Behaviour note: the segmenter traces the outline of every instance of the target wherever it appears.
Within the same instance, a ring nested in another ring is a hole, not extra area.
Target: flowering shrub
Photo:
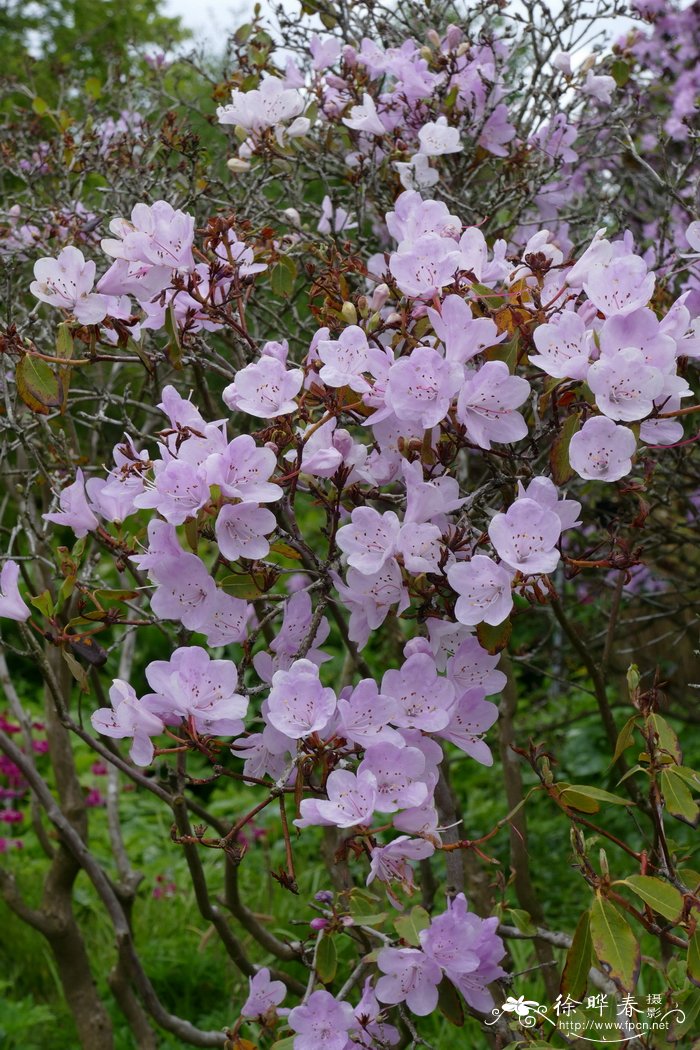
[[[0,598],[13,670],[32,660],[45,683],[54,784],[3,726],[0,750],[55,827],[67,881],[60,922],[81,943],[69,891],[83,869],[113,926],[119,957],[110,986],[137,1038],[154,1040],[151,1020],[190,1046],[333,1048],[427,1045],[420,1021],[440,1011],[451,1026],[490,1019],[502,1047],[514,1034],[499,1008],[515,968],[511,941],[533,939],[541,966],[565,960],[542,973],[546,992],[582,1003],[589,985],[614,998],[635,991],[643,942],[658,940],[664,992],[698,1002],[697,881],[683,837],[669,822],[697,825],[699,776],[684,760],[654,665],[617,656],[624,613],[656,594],[697,515],[697,467],[691,462],[700,339],[697,275],[700,240],[692,186],[694,49],[670,42],[675,26],[696,26],[698,10],[637,3],[638,24],[607,53],[580,50],[608,6],[589,17],[577,3],[557,21],[530,4],[525,14],[485,0],[455,21],[401,30],[414,8],[318,10],[327,36],[280,15],[288,46],[280,53],[259,17],[235,33],[226,83],[217,83],[207,151],[187,136],[187,113],[162,117],[157,147],[169,151],[160,174],[153,163],[154,114],[125,108],[111,116],[57,114],[58,141],[34,142],[31,163],[50,181],[94,162],[98,181],[53,217],[26,216],[18,156],[2,249],[14,274],[33,269],[21,310],[4,332],[8,535]],[[86,846],[88,795],[78,807],[70,741],[88,744],[110,768],[117,797],[120,774],[172,812],[172,841],[158,850],[183,849],[198,909],[250,986],[223,1030],[204,1029],[164,1007],[139,957],[129,918],[138,883],[120,839],[118,803],[107,801],[119,876]],[[517,693],[532,659],[565,709],[568,690],[584,689],[595,701],[605,788],[568,781],[539,726],[537,743],[520,728]],[[551,930],[529,875],[524,805],[539,794],[572,832],[559,840],[591,891],[571,932]],[[257,916],[238,891],[253,822],[263,820],[280,840],[279,894],[298,895],[302,934]],[[8,905],[49,939],[84,1047],[112,1045],[111,1022],[89,983],[86,952],[70,987],[65,949],[44,911],[28,909],[11,873],[2,878]],[[491,768],[498,740],[500,816],[478,834],[454,784],[471,763]],[[325,890],[297,872],[303,842],[322,843]],[[658,87],[656,37],[664,39],[678,92]],[[510,858],[483,852],[509,826]],[[194,787],[214,787],[225,808],[199,803]],[[7,693],[19,725],[29,721],[13,685]],[[172,90],[165,62],[149,90]],[[208,884],[222,879],[229,922]],[[580,609],[597,593],[596,620],[581,620]],[[117,192],[106,181],[122,163],[129,169]],[[660,140],[668,150],[668,172],[654,166]],[[148,193],[132,193],[139,171],[148,175]],[[636,816],[620,829],[613,807]],[[642,187],[629,191],[629,163]]]

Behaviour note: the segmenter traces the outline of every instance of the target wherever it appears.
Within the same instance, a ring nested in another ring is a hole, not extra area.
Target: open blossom
[[[361,104],[352,106],[349,112],[349,116],[343,117],[343,122],[349,129],[369,134],[381,136],[386,133],[386,129],[379,118],[374,100],[367,92],[363,97]]]
[[[486,696],[494,695],[502,690],[507,682],[503,672],[498,668],[499,656],[490,654],[482,647],[474,636],[468,636],[460,642],[454,655],[448,658],[446,667],[447,677],[453,684],[458,695],[474,687],[480,687]]]
[[[347,770],[336,769],[329,776],[326,785],[328,800],[315,800],[315,808],[324,821],[341,828],[346,828],[370,824],[377,800],[377,782],[371,771],[361,769],[356,775]],[[304,799],[300,805],[302,818],[305,816]]]
[[[445,347],[447,360],[463,364],[488,347],[494,346],[503,341],[507,336],[506,332],[499,333],[495,322],[490,318],[474,318],[469,304],[459,295],[447,295],[441,304],[440,312],[430,306],[427,312],[434,331]]]
[[[582,93],[594,98],[598,101],[604,104],[610,104],[612,97],[612,93],[616,87],[615,79],[611,76],[594,74],[591,69],[586,73],[586,78],[581,88]]]
[[[319,373],[320,377],[326,385],[337,388],[347,386],[360,394],[370,390],[370,385],[363,375],[370,367],[369,347],[365,333],[359,326],[353,325],[345,329],[337,340],[320,340],[316,348],[318,357],[324,363]]]
[[[407,659],[399,670],[387,670],[383,676],[381,691],[398,702],[400,713],[394,724],[401,727],[421,729],[427,732],[437,731],[445,727],[449,720],[449,709],[454,700],[454,688],[448,681],[438,676],[434,661],[431,656],[425,653],[417,653]]]
[[[286,88],[283,81],[277,77],[267,76],[261,82],[259,88],[244,92],[233,88],[231,94],[231,103],[217,107],[217,116],[220,124],[239,126],[250,132],[260,132],[292,120],[300,115],[304,108],[303,96],[295,88]]]
[[[106,254],[114,258],[182,272],[190,272],[195,269],[192,251],[194,232],[194,217],[161,200],[149,205],[140,202],[132,209],[130,221],[122,218],[111,220],[110,231],[115,234],[115,238],[102,239],[101,245]]]
[[[344,1001],[338,1001],[326,990],[317,990],[312,993],[304,1004],[294,1008],[290,1012],[288,1018],[289,1025],[296,1034],[294,1040],[294,1050],[345,1050],[348,1043],[348,1032],[357,1027],[357,1020],[350,1004]]]
[[[253,1019],[259,1017],[264,1017],[284,1000],[286,993],[284,982],[270,979],[270,970],[266,967],[262,967],[254,976],[249,978],[249,994],[241,1009],[241,1016]]]
[[[570,439],[569,456],[571,466],[581,478],[611,482],[628,475],[632,467],[631,458],[636,450],[636,440],[633,432],[626,427],[618,425],[611,419],[599,415],[586,421],[585,425]]]
[[[438,156],[462,151],[459,129],[450,127],[445,116],[441,116],[434,122],[428,122],[420,129],[418,136],[422,153],[428,156]]]
[[[420,346],[414,349],[408,357],[399,358],[390,369],[385,394],[385,401],[399,419],[418,423],[424,429],[430,429],[444,419],[448,412],[453,398],[459,389],[463,379],[463,369],[459,364],[445,360],[436,349]]]
[[[91,715],[91,721],[94,729],[100,734],[118,739],[133,738],[130,756],[137,765],[147,766],[153,758],[154,748],[150,738],[161,733],[165,724],[152,708],[148,700],[139,700],[130,684],[116,678],[109,692],[109,697],[112,707],[99,709]]]
[[[529,355],[530,363],[538,366],[548,375],[557,378],[585,379],[588,372],[592,347],[591,333],[587,329],[582,317],[574,311],[566,310],[553,316],[550,323],[540,325],[534,330],[533,339],[538,353]]]
[[[380,693],[376,681],[368,678],[360,681],[352,690],[348,698],[341,696],[338,700],[338,712],[339,718],[338,733],[352,742],[364,747],[379,742],[384,742],[402,745],[403,740],[397,731],[389,726],[388,722],[393,722],[399,713],[398,703],[392,698]]]
[[[389,268],[399,288],[405,295],[429,300],[444,287],[452,283],[463,262],[461,254],[452,240],[432,233],[427,233],[411,242],[402,241],[397,251],[391,256]]]
[[[168,724],[177,724],[182,719],[190,719],[199,733],[233,735],[242,731],[244,718],[248,707],[248,700],[236,692],[238,677],[235,665],[230,660],[212,660],[204,649],[198,646],[178,648],[168,661],[154,661],[146,668],[146,677],[154,693],[147,696],[150,707]]]
[[[646,364],[642,351],[631,346],[620,350],[613,356],[603,356],[589,368],[587,379],[588,385],[595,396],[598,407],[609,419],[631,421],[642,419],[652,411],[655,398],[661,393],[664,385],[664,376],[658,369]]]
[[[438,985],[442,979],[441,967],[418,948],[392,948],[388,947],[381,950],[377,958],[377,964],[383,975],[378,981],[376,987],[377,998],[382,1002],[392,1004],[405,1002],[411,1012],[418,1016],[427,1016],[436,1009],[438,1000]]]
[[[5,618],[24,623],[31,616],[31,611],[22,599],[18,586],[19,566],[14,560],[9,560],[4,563],[0,572],[0,618]]]
[[[370,574],[378,572],[393,553],[399,536],[401,526],[398,518],[394,512],[388,511],[382,514],[370,507],[359,507],[352,510],[351,523],[340,528],[337,533],[336,540],[338,547],[347,556],[348,564],[364,574]]]
[[[293,662],[289,669],[275,672],[269,697],[269,721],[273,726],[293,739],[300,739],[325,728],[337,708],[334,690],[322,686],[319,677],[318,667],[308,659],[300,659]]]
[[[226,504],[216,517],[215,533],[220,552],[225,558],[234,561],[242,557],[252,559],[264,558],[270,550],[270,545],[265,536],[274,530],[276,523],[274,515],[267,509],[250,503]]]
[[[233,382],[226,387],[223,393],[223,400],[229,408],[241,411],[260,418],[271,418],[293,412],[298,408],[294,399],[301,389],[304,372],[300,369],[287,369],[284,364],[275,358],[265,355],[257,362],[253,363],[238,371]]]
[[[496,705],[484,699],[483,689],[475,688],[464,693],[451,709],[449,723],[445,728],[439,731],[439,735],[448,740],[483,765],[489,766],[493,765],[493,757],[489,748],[481,737],[498,719],[498,709]]]
[[[242,434],[233,439],[221,452],[215,452],[206,457],[205,468],[208,485],[219,485],[223,496],[246,503],[267,503],[274,502],[282,498],[283,493],[281,487],[269,481],[276,467],[276,456],[271,449],[258,446],[250,435]]]
[[[435,848],[428,840],[401,835],[386,846],[376,846],[371,849],[370,871],[366,881],[369,886],[375,879],[388,884],[387,892],[394,905],[399,904],[389,884],[398,882],[407,893],[412,893],[414,886],[413,870],[409,862],[425,859],[433,855]]]
[[[500,443],[517,441],[527,435],[527,425],[521,414],[516,411],[526,399],[530,391],[529,383],[523,378],[510,375],[506,363],[498,361],[488,361],[477,371],[467,375],[460,391],[457,406],[457,418],[466,428],[469,439],[482,448],[489,449],[492,441]]]
[[[69,246],[62,249],[57,258],[45,257],[37,260],[34,266],[35,281],[31,283],[30,290],[35,297],[51,305],[69,311],[83,325],[97,324],[106,318],[110,304],[109,300],[106,296],[92,291],[95,279],[96,267],[94,261],[86,261],[81,251],[77,247]]]
[[[517,499],[506,512],[494,515],[489,526],[489,536],[499,556],[509,567],[526,575],[534,573],[550,573],[555,569],[560,557],[556,545],[561,533],[561,522],[557,514],[532,499],[526,497]]]
[[[584,288],[589,299],[608,317],[620,314],[627,314],[646,306],[654,292],[655,278],[654,273],[648,273],[646,264],[642,258],[632,254],[612,257],[599,264],[592,263],[584,283]]]
[[[88,503],[82,470],[78,469],[76,473],[76,481],[62,489],[59,498],[59,511],[43,515],[45,521],[71,528],[77,537],[81,538],[98,528],[99,522]]]
[[[374,809],[382,813],[393,813],[400,809],[405,809],[420,805],[427,799],[429,792],[427,783],[422,779],[425,772],[426,761],[425,756],[420,749],[384,743],[376,743],[367,748],[358,773],[370,773],[374,777],[375,789]]]
[[[503,622],[509,614],[513,606],[511,586],[513,575],[486,555],[475,555],[467,562],[459,562],[451,565],[447,572],[448,581],[459,596],[455,605],[455,615],[459,622],[468,625],[475,626],[483,622],[494,626]]]

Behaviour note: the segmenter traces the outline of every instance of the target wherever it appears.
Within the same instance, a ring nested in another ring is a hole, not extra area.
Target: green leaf
[[[613,757],[610,764],[612,766],[616,763],[625,750],[632,746],[634,742],[634,731],[637,721],[637,715],[632,715],[619,732]]]
[[[26,405],[35,413],[47,415],[50,409],[60,407],[62,403],[62,394],[58,379],[48,363],[29,354],[25,354],[16,367],[15,377],[18,393]]]
[[[652,876],[636,875],[621,881],[657,913],[672,921],[678,921],[683,908],[683,898],[680,892],[670,884]]]
[[[510,617],[500,624],[495,626],[488,625],[484,622],[479,623],[476,629],[477,637],[481,646],[493,655],[503,650],[508,643],[511,634],[512,626]]]
[[[580,917],[575,930],[571,945],[567,952],[566,959],[561,979],[560,990],[563,996],[569,995],[578,1002],[582,1000],[586,990],[589,972],[592,962],[592,942],[590,930],[590,914],[586,911]]]
[[[588,797],[577,790],[573,790],[569,784],[561,781],[559,784],[553,785],[558,797],[562,804],[570,808],[587,813],[597,813],[600,808],[598,801]]]
[[[618,88],[622,88],[628,82],[630,75],[630,68],[628,64],[621,60],[616,60],[612,63],[611,72],[613,77]]]
[[[379,926],[386,920],[387,916],[386,912],[375,914],[355,914],[352,910],[351,912],[353,921],[356,925],[365,926]]]
[[[78,682],[81,692],[85,693],[89,693],[90,689],[88,677],[86,670],[82,666],[68,650],[62,648],[61,652],[63,658],[75,680]]]
[[[281,256],[275,265],[271,268],[270,275],[271,287],[274,294],[279,297],[286,297],[290,295],[293,289],[297,271],[297,266],[294,260],[286,256]]]
[[[29,600],[31,604],[47,617],[51,617],[55,610],[54,604],[49,591],[45,590],[39,595],[35,597],[31,597]]]
[[[590,931],[593,947],[600,963],[607,975],[625,991],[632,992],[639,974],[641,960],[640,947],[630,926],[617,909],[607,900],[598,896],[593,902],[590,912]]]
[[[36,115],[42,116],[49,111],[49,105],[45,100],[38,96],[37,96],[32,99],[32,108]]]
[[[463,1005],[460,997],[455,987],[447,977],[444,977],[438,987],[438,1007],[443,1015],[453,1026],[460,1027],[464,1025],[465,1019]]]
[[[554,482],[558,485],[564,485],[573,475],[573,471],[570,465],[569,456],[569,446],[572,438],[579,428],[581,413],[575,413],[567,417],[558,435],[554,441],[550,453],[550,465]]]
[[[518,930],[523,933],[530,934],[535,932],[536,927],[529,913],[521,909],[509,908],[505,910],[511,917],[514,924]]]
[[[301,556],[299,552],[288,544],[281,541],[277,541],[270,546],[270,551],[283,557],[292,560],[300,560]]]
[[[102,85],[100,81],[97,77],[91,76],[86,79],[85,84],[85,91],[91,98],[95,100],[99,99],[102,93]]]
[[[165,314],[165,327],[169,340],[166,349],[166,354],[173,367],[178,370],[182,369],[182,346],[173,303],[171,303]]]
[[[294,1050],[294,1046],[295,1036],[291,1036],[275,1042],[269,1050]]]
[[[325,984],[329,984],[334,980],[337,970],[337,953],[335,941],[332,937],[322,935],[317,948],[315,966],[316,972],[320,980]]]
[[[687,975],[694,985],[700,986],[700,930],[697,929],[689,941],[687,959]]]
[[[670,755],[680,764],[682,761],[682,754],[677,735],[665,719],[656,713],[654,713],[648,716],[648,721],[653,728],[658,738],[658,746],[660,750],[666,752]]]
[[[430,923],[430,917],[427,911],[420,906],[414,906],[410,913],[397,917],[394,922],[394,926],[399,936],[410,945],[414,947],[420,947],[420,942],[419,933],[429,927]]]
[[[578,785],[574,784],[567,787],[561,792],[562,798],[570,792],[574,792],[578,795],[600,802],[606,802],[611,804],[629,806],[634,804],[632,801],[613,794],[601,789],[588,785]]]
[[[691,792],[681,777],[676,774],[674,766],[660,771],[660,785],[667,811],[676,818],[695,827],[700,816],[700,811],[697,804],[693,799]]]

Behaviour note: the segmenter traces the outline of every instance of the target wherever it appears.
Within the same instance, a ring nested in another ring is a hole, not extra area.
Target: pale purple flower
[[[509,567],[526,575],[553,572],[561,557],[556,547],[562,528],[559,515],[532,499],[526,497],[517,499],[506,512],[494,515],[488,529],[489,536],[499,556]]]
[[[397,161],[392,164],[399,176],[399,180],[406,191],[415,192],[428,189],[436,184],[439,180],[439,172],[430,166],[429,158],[421,151],[412,156],[408,162]]]
[[[374,100],[368,93],[364,94],[361,104],[350,107],[349,116],[343,117],[343,123],[350,129],[368,134],[382,136],[387,132],[379,117]]]
[[[57,258],[45,257],[37,260],[34,266],[34,275],[36,279],[30,284],[30,291],[36,298],[53,306],[69,311],[83,325],[97,324],[103,320],[107,314],[110,301],[103,295],[92,291],[95,277],[96,267],[93,261],[86,261],[81,251],[72,245],[61,250]]]
[[[568,309],[554,315],[549,323],[535,327],[533,337],[538,353],[529,355],[529,361],[544,371],[547,375],[557,378],[585,379],[589,368],[591,351],[593,348],[592,333],[587,330],[583,320],[579,314]]]
[[[357,1027],[357,1021],[351,1005],[344,1001],[338,1001],[326,990],[317,990],[311,994],[305,1003],[291,1010],[288,1017],[288,1023],[296,1034],[294,1040],[294,1050],[345,1050],[348,1040],[348,1032]]]
[[[336,535],[337,546],[346,555],[348,564],[362,573],[368,575],[378,572],[394,552],[401,528],[397,515],[391,511],[387,511],[382,514],[370,507],[358,507],[353,510],[350,523],[340,528]]]
[[[458,510],[465,502],[465,498],[460,497],[458,480],[446,473],[423,480],[423,464],[418,460],[410,464],[404,459],[401,464],[406,487],[406,509],[403,530],[410,523],[421,523],[436,519],[441,520],[446,515]]]
[[[5,618],[24,623],[31,615],[31,611],[22,599],[18,586],[19,570],[19,564],[11,559],[4,563],[0,572],[0,618]]]
[[[336,37],[328,36],[321,38],[316,34],[313,34],[309,43],[309,49],[313,59],[313,68],[318,71],[322,71],[335,64],[340,56],[341,50],[341,42]]]
[[[214,582],[200,558],[193,554],[188,554],[180,550],[177,556],[168,555],[161,558],[157,555],[149,558],[150,574],[158,585],[151,598],[151,608],[155,616],[161,619],[177,619],[190,629],[197,630],[201,621],[209,615],[215,602],[217,590]]]
[[[241,1016],[252,1019],[266,1016],[278,1006],[285,998],[286,992],[285,983],[270,979],[270,970],[266,967],[262,967],[254,976],[249,978],[249,994],[241,1009]]]
[[[101,245],[106,254],[115,258],[183,272],[190,272],[195,269],[192,251],[194,232],[194,216],[173,208],[168,202],[160,200],[149,206],[140,202],[131,211],[131,221],[121,218],[114,219],[110,224],[110,231],[116,235],[114,239],[103,239]]]
[[[400,290],[406,295],[417,298],[430,299],[444,287],[454,281],[456,272],[462,268],[463,259],[453,240],[431,233],[427,233],[410,242],[403,241],[390,259],[389,268]]]
[[[446,116],[439,116],[437,121],[425,123],[418,133],[418,137],[420,144],[420,152],[428,156],[437,156],[459,152],[463,149],[460,139],[460,133],[457,127],[449,127]]]
[[[190,719],[199,733],[233,735],[242,731],[244,718],[248,707],[247,699],[236,692],[238,677],[236,666],[230,660],[212,660],[206,650],[198,646],[178,648],[168,661],[152,661],[146,669],[146,677],[154,693],[144,698],[166,723],[178,722],[182,719]]]
[[[434,331],[445,347],[447,360],[463,364],[487,348],[498,344],[507,338],[507,332],[499,333],[495,322],[490,318],[474,318],[469,304],[458,295],[448,295],[443,301],[439,312],[431,306],[427,311]]]
[[[397,881],[409,895],[413,892],[414,884],[413,870],[409,862],[425,859],[433,855],[435,851],[434,845],[426,839],[414,838],[405,835],[397,838],[386,846],[376,846],[371,849],[370,870],[366,881],[368,886],[376,879],[387,884],[387,894],[395,907],[399,904],[390,884]]]
[[[304,108],[303,96],[295,88],[286,88],[283,80],[270,75],[262,80],[258,88],[244,92],[234,88],[231,93],[231,103],[217,107],[217,116],[220,124],[239,126],[250,132],[257,133],[292,120],[300,115]]]
[[[418,192],[406,190],[396,199],[393,210],[386,213],[386,222],[390,235],[398,242],[413,242],[425,234],[434,234],[454,240],[461,234],[462,224],[460,217],[450,213],[445,202],[429,199],[424,201]]]
[[[433,658],[426,653],[416,653],[403,663],[401,669],[385,671],[382,681],[381,692],[392,697],[398,702],[400,709],[400,716],[395,719],[395,724],[400,727],[421,729],[427,732],[433,732],[445,727],[449,721],[449,709],[455,698],[454,689],[451,683],[438,675]]]
[[[655,277],[653,273],[648,273],[646,263],[638,256],[630,254],[609,258],[600,264],[593,263],[590,267],[584,286],[588,298],[608,317],[619,314],[628,314],[647,305],[654,291]]]
[[[518,496],[521,498],[526,496],[539,503],[542,507],[555,512],[560,519],[562,531],[580,525],[581,521],[577,518],[581,511],[581,505],[577,500],[560,499],[557,488],[551,479],[543,476],[537,476],[532,478],[527,487],[523,486],[522,482],[518,482]]]
[[[654,400],[661,392],[664,386],[664,376],[658,369],[646,364],[643,352],[633,347],[625,347],[612,356],[603,356],[589,368],[587,383],[595,396],[597,406],[605,415],[614,420],[633,421],[644,418],[653,410]]]
[[[436,525],[411,522],[402,526],[396,546],[396,553],[402,557],[404,565],[408,572],[415,574],[430,572],[437,572],[443,548],[441,542],[441,529]]]
[[[348,770],[336,769],[330,775],[326,783],[327,800],[315,800],[316,811],[326,821],[340,828],[347,828],[370,824],[374,810],[377,806],[377,784],[373,773],[365,769],[358,770],[357,776]],[[302,801],[301,817],[305,815]]]
[[[612,93],[616,88],[616,84],[615,79],[611,76],[594,74],[591,69],[586,73],[586,78],[580,90],[584,94],[595,99],[603,104],[608,105],[612,99]]]
[[[373,1050],[378,1046],[382,1048],[394,1045],[399,1042],[400,1036],[398,1030],[393,1026],[381,1020],[382,1010],[372,987],[372,979],[368,977],[365,981],[362,996],[354,1011],[358,1024],[359,1033],[357,1039],[357,1043],[367,1050]],[[345,1049],[350,1050],[352,1043]]]
[[[364,332],[358,325],[352,325],[345,329],[337,340],[320,340],[316,348],[319,359],[324,363],[319,373],[322,382],[331,387],[338,388],[346,386],[359,393],[367,392],[370,388],[370,384],[361,374],[369,370],[370,361],[368,341]]]
[[[437,986],[442,979],[442,971],[439,965],[432,960],[419,949],[413,948],[392,948],[388,947],[381,950],[377,958],[377,964],[384,976],[380,977],[376,986],[376,996],[382,1002],[392,1004],[405,1002],[411,1012],[419,1016],[427,1016],[437,1008],[438,996]]]
[[[507,151],[504,146],[515,138],[516,128],[508,121],[508,107],[502,103],[495,107],[483,126],[477,143],[496,157],[507,157]]]
[[[357,222],[352,219],[350,213],[340,206],[336,206],[327,194],[323,199],[321,206],[321,217],[317,225],[317,229],[319,233],[327,235],[333,233],[346,233],[357,227]]]
[[[494,763],[492,753],[481,737],[498,719],[498,709],[496,705],[484,699],[483,689],[477,687],[466,691],[451,709],[449,724],[438,733],[477,761],[486,766],[490,766]]]
[[[421,778],[425,770],[425,756],[418,748],[402,747],[387,743],[376,743],[366,749],[364,758],[358,769],[358,775],[367,772],[373,775],[375,784],[374,808],[380,813],[392,813],[398,810],[421,805],[427,799],[429,792],[428,786]]]
[[[569,447],[569,458],[571,466],[579,476],[586,479],[613,482],[629,474],[632,468],[631,458],[634,454],[636,447],[636,439],[634,433],[626,427],[617,425],[609,418],[597,416],[586,421],[584,425],[571,439]]]
[[[272,357],[264,356],[257,362],[253,363],[238,371],[233,382],[226,387],[223,393],[223,400],[230,409],[241,411],[260,418],[271,418],[293,412],[298,408],[294,399],[301,389],[304,377],[301,369],[287,369],[283,363]]]
[[[210,646],[222,646],[244,641],[246,637],[246,626],[251,614],[251,606],[241,599],[215,588],[211,602],[204,605],[192,625],[192,629],[199,631],[205,635]]]
[[[498,669],[499,656],[490,654],[482,647],[474,636],[469,636],[460,643],[455,654],[447,660],[447,677],[454,685],[458,696],[474,687],[481,687],[486,696],[500,693],[506,684],[506,675]]]
[[[63,488],[59,496],[59,511],[43,515],[44,520],[55,524],[69,526],[79,539],[98,528],[99,522],[89,505],[85,490],[83,471],[79,468],[76,472],[76,480],[71,484]]]
[[[457,406],[457,418],[466,428],[469,439],[482,448],[489,449],[492,442],[502,443],[516,441],[527,435],[527,425],[521,414],[515,410],[527,399],[530,389],[529,383],[523,378],[510,375],[506,363],[499,361],[488,361],[478,371],[467,374],[460,391]]]
[[[512,574],[489,557],[484,555],[474,555],[469,562],[459,562],[451,565],[447,572],[448,582],[459,596],[455,606],[455,615],[459,622],[466,625],[475,626],[483,622],[494,626],[503,622],[510,613],[513,607],[512,590]]]
[[[341,696],[338,700],[338,711],[339,719],[337,733],[364,748],[379,742],[386,742],[401,746],[403,741],[398,732],[387,724],[394,721],[399,712],[397,703],[394,699],[379,692],[376,680],[367,678],[360,681],[353,689],[348,697]]]
[[[223,496],[249,503],[265,503],[274,502],[282,498],[283,492],[280,486],[269,481],[276,466],[276,455],[271,449],[257,446],[251,435],[243,434],[235,438],[228,444],[223,452],[218,452],[208,456],[205,464],[208,485],[219,485]]]
[[[325,728],[336,710],[336,697],[333,689],[323,687],[320,681],[318,667],[308,659],[301,659],[293,662],[288,670],[277,670],[274,675],[268,701],[269,721],[273,726],[293,739],[301,739]]]
[[[172,525],[182,525],[187,519],[196,515],[197,511],[209,501],[210,491],[204,475],[188,462],[175,459],[166,463],[162,462],[156,464],[154,472],[154,482],[134,499],[134,506],[142,508],[155,508]]]
[[[261,263],[256,263],[253,248],[238,238],[235,231],[229,229],[213,253],[224,262],[236,268],[241,277],[251,276],[267,270],[267,264]],[[260,353],[267,353],[264,345]]]
[[[445,360],[438,351],[430,347],[418,346],[406,357],[399,358],[391,367],[385,392],[385,403],[399,419],[417,423],[424,429],[431,429],[445,418],[455,395],[463,382],[464,370],[458,363]]]
[[[394,557],[387,560],[376,573],[365,574],[354,568],[348,568],[345,584],[337,577],[333,577],[336,587],[350,613],[349,637],[361,647],[365,645],[371,632],[381,626],[392,606],[397,606],[397,614],[403,612],[410,603],[408,592],[404,584],[400,567]]]
[[[233,505],[228,503],[219,511],[215,525],[216,540],[222,555],[233,562],[241,557],[252,559],[264,558],[270,550],[270,544],[265,537],[274,530],[276,523],[275,516],[268,510],[251,503],[240,503]]]
[[[164,728],[163,720],[152,710],[148,701],[138,699],[132,687],[126,682],[115,678],[109,692],[109,697],[112,707],[99,709],[91,714],[91,721],[94,729],[99,733],[106,736],[119,739],[127,737],[133,738],[130,756],[137,765],[147,766],[153,758],[154,750],[150,737],[161,733]]]
[[[498,963],[506,953],[503,942],[496,932],[499,921],[497,917],[482,919],[470,912],[464,894],[460,893],[453,899],[447,901],[447,911],[436,917],[429,928],[420,933],[421,942],[427,954],[433,953],[444,961],[446,975],[459,990],[469,1005],[482,1013],[486,1013],[493,1008],[493,999],[487,987],[489,983],[503,976],[505,972]],[[465,963],[471,964],[475,957],[477,964],[470,969],[466,968]],[[459,947],[455,953],[455,942]]]

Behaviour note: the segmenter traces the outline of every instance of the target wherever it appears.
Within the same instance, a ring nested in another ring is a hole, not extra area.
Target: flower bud
[[[315,893],[314,898],[319,903],[331,904],[333,900],[333,892],[326,890],[322,890]]]
[[[310,928],[316,931],[320,931],[326,929],[329,924],[328,920],[324,918],[320,917],[314,917],[310,922]]]
[[[231,157],[226,162],[229,170],[234,173],[239,173],[249,171],[251,166],[248,161],[235,157]]]
[[[296,208],[291,207],[284,210],[282,214],[290,224],[297,227],[301,225],[301,216]]]
[[[383,283],[376,286],[371,299],[371,309],[374,311],[379,311],[386,303],[390,293],[390,290],[387,284]]]
[[[346,322],[350,325],[356,325],[358,320],[357,311],[353,303],[346,301],[342,304],[341,315]]]

